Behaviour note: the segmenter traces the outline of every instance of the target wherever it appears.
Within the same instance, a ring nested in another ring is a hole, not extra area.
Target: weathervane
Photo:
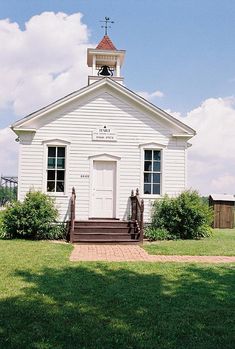
[[[105,28],[105,35],[107,35],[107,29],[112,27],[108,25],[109,23],[112,24],[115,22],[113,21],[111,21],[109,17],[106,16],[104,21],[99,21],[106,24],[104,25],[102,25],[101,28]]]

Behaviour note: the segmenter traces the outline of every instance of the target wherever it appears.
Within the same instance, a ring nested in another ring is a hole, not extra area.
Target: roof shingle
[[[116,48],[112,42],[108,35],[104,35],[104,36],[100,42],[97,46],[96,49],[107,50],[116,50]]]

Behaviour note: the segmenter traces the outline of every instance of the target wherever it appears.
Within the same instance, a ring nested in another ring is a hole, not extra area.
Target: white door
[[[92,204],[93,208],[92,212],[92,216],[96,218],[115,218],[115,209],[116,195],[115,191],[116,187],[116,161],[93,161],[93,177],[92,200]]]

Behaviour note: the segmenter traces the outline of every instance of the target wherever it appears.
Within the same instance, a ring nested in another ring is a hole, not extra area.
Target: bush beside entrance
[[[11,204],[4,212],[2,219],[2,229],[4,232],[4,237],[9,238],[26,238],[38,240],[43,239],[55,239],[64,238],[65,234],[65,230],[64,226],[57,223],[58,215],[58,211],[55,207],[53,199],[47,195],[38,191],[33,191],[26,194],[26,196],[23,202],[18,201]]]
[[[171,238],[176,239],[198,239],[210,236],[212,231],[211,226],[213,218],[213,213],[206,203],[202,201],[199,195],[196,191],[185,191],[175,198],[170,198],[166,196],[161,200],[157,200],[154,202],[151,227],[151,230],[159,231],[159,229],[168,232],[167,239]],[[156,234],[157,237],[160,234]],[[154,239],[158,241],[158,238]]]

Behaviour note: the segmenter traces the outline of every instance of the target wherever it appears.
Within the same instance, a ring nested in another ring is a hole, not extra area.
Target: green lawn
[[[224,230],[214,229],[212,237],[199,240],[187,240],[165,241],[161,241],[150,243],[144,244],[144,248],[149,254],[170,255],[214,255],[235,256],[235,229],[226,229]]]
[[[56,244],[48,242],[12,241],[0,241],[0,349],[7,349],[151,349],[230,349],[234,349],[235,288],[235,264],[223,265],[140,263],[71,263],[68,258],[72,248],[70,245]]]

